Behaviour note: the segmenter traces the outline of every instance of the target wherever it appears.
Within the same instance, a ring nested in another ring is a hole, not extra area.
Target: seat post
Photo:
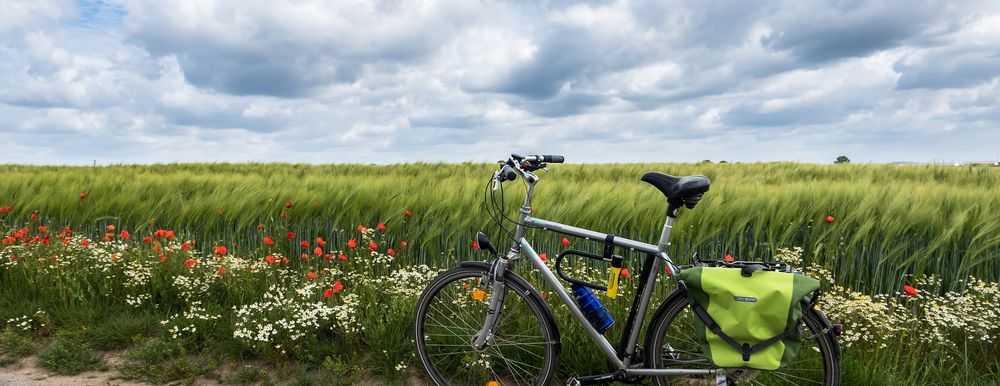
[[[668,208],[666,214],[666,220],[663,227],[659,241],[657,245],[660,252],[665,252],[667,247],[669,246],[669,238],[672,230],[672,226],[683,204],[681,203],[673,202],[676,200],[668,200]]]

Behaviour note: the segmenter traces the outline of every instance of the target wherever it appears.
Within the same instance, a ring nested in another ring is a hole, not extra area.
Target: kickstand
[[[718,369],[715,374],[716,381],[715,384],[717,386],[727,386],[727,376],[726,371],[722,369]]]

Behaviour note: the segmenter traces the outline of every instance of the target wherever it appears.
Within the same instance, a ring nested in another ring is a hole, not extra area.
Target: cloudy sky
[[[0,27],[0,163],[89,164],[217,161],[376,162],[495,160],[510,152],[565,154],[569,162],[724,160],[830,162],[842,153],[856,162],[998,160],[1000,147],[1000,1],[872,1],[469,1],[265,0],[81,1],[1,0]]]

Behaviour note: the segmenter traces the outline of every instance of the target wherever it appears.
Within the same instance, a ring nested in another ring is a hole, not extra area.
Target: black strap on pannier
[[[693,310],[712,332],[718,336],[729,345],[742,354],[742,358],[744,362],[749,362],[751,354],[761,351],[793,334],[798,328],[801,323],[801,318],[794,323],[790,325],[787,329],[776,335],[752,346],[747,343],[741,344],[724,332],[721,328],[708,313],[694,298],[687,289],[686,284],[680,280],[679,285],[684,291],[686,297]]]

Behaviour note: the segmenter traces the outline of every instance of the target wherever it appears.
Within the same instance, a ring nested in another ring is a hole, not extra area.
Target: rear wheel
[[[814,310],[803,307],[803,322],[800,326],[802,343],[799,354],[788,366],[772,371],[763,371],[751,369],[727,369],[727,382],[740,385],[815,385],[832,386],[839,385],[840,363],[837,353],[836,343],[828,333],[824,332],[824,319]],[[676,368],[697,369],[709,369],[714,367],[703,353],[695,335],[694,314],[686,297],[676,292],[661,307],[651,324],[647,339],[647,360],[651,368],[664,369]],[[654,382],[658,385],[705,385],[715,385],[715,376],[697,377],[655,377]]]
[[[415,341],[418,355],[428,375],[437,385],[495,385],[495,381],[502,385],[546,385],[552,377],[557,355],[555,332],[542,303],[534,297],[524,283],[511,279],[505,280],[506,288],[505,301],[499,316],[496,334],[489,341],[485,350],[479,351],[472,346],[473,338],[484,324],[493,288],[481,288],[480,282],[487,269],[479,267],[461,267],[444,272],[427,287],[419,300],[414,322]]]

